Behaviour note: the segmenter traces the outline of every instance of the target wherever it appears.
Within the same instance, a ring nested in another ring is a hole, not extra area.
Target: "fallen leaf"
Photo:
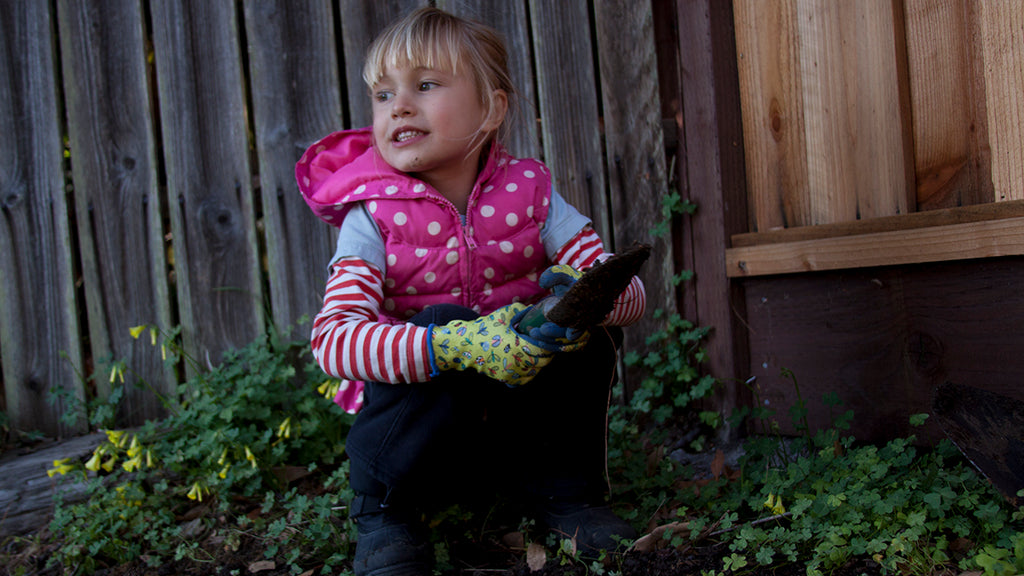
[[[527,549],[527,564],[531,572],[537,572],[544,568],[547,558],[545,549],[542,545],[535,543],[530,543]]]
[[[520,531],[506,533],[502,538],[503,543],[510,548],[520,550],[525,548],[525,535]]]
[[[250,573],[257,573],[263,571],[276,569],[276,563],[273,561],[267,560],[255,562],[249,565],[248,569]]]
[[[716,480],[720,478],[725,471],[725,456],[723,451],[718,449],[710,465],[710,470],[712,475]]]
[[[292,466],[283,466],[281,467],[276,467],[271,469],[272,474],[279,480],[286,484],[293,482],[295,480],[303,478],[312,474],[313,472],[306,467]]]
[[[647,534],[636,540],[630,549],[640,552],[647,552],[666,547],[670,541],[671,537],[666,538],[666,532],[670,532],[671,535],[679,534],[689,529],[689,522],[674,522],[666,525],[659,526]]]

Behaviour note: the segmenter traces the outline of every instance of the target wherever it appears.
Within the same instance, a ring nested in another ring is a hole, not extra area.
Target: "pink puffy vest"
[[[540,161],[514,158],[495,142],[470,196],[464,227],[455,206],[428,185],[388,166],[372,147],[372,132],[368,129],[336,132],[310,147],[296,166],[296,176],[306,200],[315,213],[330,224],[338,225],[354,202],[364,201],[384,238],[387,262],[382,321],[403,322],[430,304],[451,303],[469,307],[484,315],[513,301],[530,302],[546,293],[537,284],[538,275],[549,264],[540,237],[550,202],[550,174]]]

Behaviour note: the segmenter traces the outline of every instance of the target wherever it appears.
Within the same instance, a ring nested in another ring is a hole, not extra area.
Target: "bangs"
[[[406,67],[432,69],[458,75],[462,48],[461,39],[452,26],[443,26],[441,22],[428,20],[411,23],[405,26],[400,25],[388,31],[374,42],[367,55],[363,71],[363,79],[367,86],[371,88],[377,84],[388,69],[402,68]]]

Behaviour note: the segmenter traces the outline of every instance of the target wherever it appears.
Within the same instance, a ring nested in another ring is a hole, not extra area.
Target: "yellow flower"
[[[101,463],[101,459],[105,451],[104,447],[100,445],[93,453],[90,459],[86,462],[85,467],[88,470],[95,472],[99,471]]]
[[[151,327],[149,331],[150,335],[151,345],[154,346],[156,345],[157,331],[156,327]]]
[[[105,430],[109,442],[115,446],[119,448],[123,448],[126,440],[125,433],[123,430]]]
[[[197,500],[202,503],[204,491],[208,493],[208,490],[197,481],[192,486],[190,490],[186,496],[191,500]]]
[[[328,399],[333,399],[337,393],[341,383],[339,380],[333,379],[328,379],[321,384],[317,389],[318,393],[319,393]]]
[[[63,475],[74,469],[70,458],[66,458],[53,461],[53,468],[47,470],[48,477],[52,477],[57,474]]]
[[[140,335],[145,329],[147,325],[138,325],[129,329],[130,333],[133,339],[137,339]]]
[[[152,454],[151,450],[147,449],[145,454],[146,458],[146,464],[147,468],[152,468],[153,466],[153,461]]]
[[[225,479],[230,468],[230,464],[225,464],[222,469],[218,472],[218,477],[221,479]]]
[[[135,458],[135,457],[140,455],[142,450],[141,444],[139,443],[137,435],[133,435],[132,440],[130,446],[127,451],[127,455],[131,458]]]
[[[139,454],[126,461],[122,465],[126,472],[132,472],[136,469],[142,467],[142,456],[143,455]]]
[[[225,463],[228,452],[228,448],[224,448],[217,462],[220,465],[224,465]]]
[[[101,464],[101,466],[105,471],[110,472],[112,471],[118,459],[117,454],[111,454],[109,459]]]
[[[771,492],[764,504],[765,507],[772,511],[773,514],[780,515],[785,513],[786,509],[783,504],[781,496],[777,496]]]
[[[253,454],[248,446],[245,447],[246,460],[248,460],[253,468],[257,468],[257,460],[254,454]]]
[[[288,417],[279,425],[277,433],[278,437],[290,438],[291,430],[291,419],[292,418]]]

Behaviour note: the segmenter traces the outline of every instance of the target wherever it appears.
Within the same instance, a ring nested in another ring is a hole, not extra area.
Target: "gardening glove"
[[[568,265],[562,264],[558,264],[549,267],[542,273],[539,279],[539,285],[543,288],[552,291],[556,296],[561,297],[567,292],[578,279],[582,277],[582,273]]]
[[[589,331],[580,329],[563,327],[553,322],[543,321],[537,325],[538,321],[532,321],[527,328],[519,328],[520,332],[524,333],[550,350],[563,352],[576,350],[585,346],[589,338]],[[556,304],[583,274],[569,265],[559,264],[550,267],[541,274],[538,282],[541,287],[552,291],[553,295],[543,299],[535,305],[544,313]]]
[[[472,320],[456,320],[441,326],[430,325],[430,344],[432,376],[437,376],[441,371],[473,369],[482,374],[511,386],[525,385],[545,366],[553,359],[555,352],[546,349],[526,335],[518,333],[512,328],[514,321],[529,308],[524,304],[516,303],[495,310],[491,314]]]

